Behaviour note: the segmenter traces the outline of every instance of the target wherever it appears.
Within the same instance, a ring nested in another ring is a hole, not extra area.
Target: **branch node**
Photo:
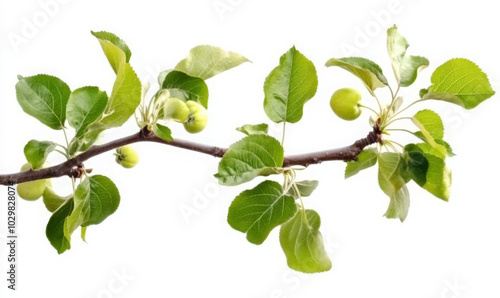
[[[147,125],[142,128],[141,129],[139,133],[140,137],[144,139],[146,139],[150,137],[153,133],[151,130],[150,131]]]

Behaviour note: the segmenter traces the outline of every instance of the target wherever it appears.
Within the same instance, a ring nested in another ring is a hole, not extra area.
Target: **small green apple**
[[[135,150],[130,146],[126,146],[120,147],[116,149],[116,154],[115,152],[116,159],[115,159],[117,163],[121,165],[125,168],[133,168],[139,161],[139,156]]]
[[[334,113],[339,117],[345,120],[354,120],[358,118],[361,113],[361,109],[359,103],[361,99],[361,94],[356,90],[352,88],[341,88],[334,92],[332,96],[330,101],[330,105]]]
[[[187,101],[186,104],[189,109],[189,115],[187,119],[184,123],[184,128],[190,133],[197,133],[202,131],[206,126],[208,118],[207,111],[202,105],[194,101]]]
[[[188,118],[190,110],[189,109],[185,102],[177,98],[172,97],[172,98],[167,99],[164,106],[164,113],[165,119],[169,120],[173,120],[179,122],[185,122]]]
[[[44,191],[46,187],[46,179],[39,180],[31,181],[21,183],[17,185],[17,191],[19,196],[24,199],[30,201],[34,201],[38,199],[42,196]],[[21,172],[31,168],[31,163],[26,163],[21,168]]]

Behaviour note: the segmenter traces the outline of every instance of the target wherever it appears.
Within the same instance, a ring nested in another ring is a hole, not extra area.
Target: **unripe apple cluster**
[[[359,103],[361,99],[361,94],[356,90],[352,88],[341,88],[334,92],[332,96],[330,101],[330,105],[333,111],[336,115],[342,119],[347,120],[355,120],[360,116],[361,112],[360,104]]]
[[[197,133],[202,131],[206,126],[208,118],[207,111],[202,105],[197,102],[193,101],[184,101],[180,99],[172,97],[167,99],[164,106],[164,113],[165,119],[183,123],[185,129],[190,133]]]

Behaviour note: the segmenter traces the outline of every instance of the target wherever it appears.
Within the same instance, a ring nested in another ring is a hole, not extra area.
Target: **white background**
[[[345,181],[343,162],[330,162],[313,166],[299,174],[299,178],[319,179],[320,184],[314,195],[305,201],[306,207],[316,209],[322,217],[322,232],[334,265],[330,272],[311,275],[299,274],[288,269],[278,241],[278,228],[261,247],[248,243],[243,234],[230,228],[226,221],[227,209],[232,199],[243,189],[253,187],[258,181],[231,188],[218,186],[212,175],[216,172],[218,160],[208,156],[155,144],[134,145],[142,160],[134,169],[126,170],[115,164],[111,152],[87,161],[86,166],[113,179],[120,189],[122,200],[118,211],[99,226],[88,227],[86,245],[75,231],[70,251],[58,256],[45,237],[45,225],[51,215],[40,202],[18,202],[18,292],[6,291],[8,297],[384,297],[499,297],[500,261],[500,222],[498,138],[498,114],[500,103],[496,95],[471,112],[447,103],[431,102],[426,106],[441,113],[446,127],[445,136],[458,155],[447,162],[453,171],[452,195],[449,203],[442,202],[412,183],[410,214],[404,223],[382,217],[389,200],[378,187],[375,167]],[[110,93],[114,75],[90,30],[109,30],[127,41],[133,53],[131,62],[143,80],[154,82],[159,71],[173,67],[196,44],[212,44],[243,54],[252,61],[210,80],[209,125],[200,135],[188,135],[178,124],[172,127],[176,137],[225,147],[242,137],[234,128],[243,124],[268,121],[262,108],[264,78],[278,63],[279,56],[294,45],[316,64],[319,78],[318,93],[306,104],[302,122],[287,127],[286,155],[348,145],[369,132],[367,112],[354,122],[344,122],[334,116],[328,106],[331,93],[340,87],[355,87],[364,94],[364,104],[374,107],[375,103],[357,79],[341,69],[327,69],[324,64],[328,58],[355,55],[367,57],[379,63],[392,83],[393,77],[386,50],[386,29],[396,23],[411,45],[409,53],[428,57],[432,65],[419,75],[414,87],[401,90],[407,104],[418,97],[418,89],[430,86],[430,75],[437,66],[453,57],[466,57],[478,63],[488,75],[495,89],[500,89],[498,4],[494,1],[383,1],[274,1],[216,0],[182,1],[30,1],[1,1],[0,48],[0,173],[16,172],[24,162],[23,147],[30,138],[63,141],[61,131],[54,132],[23,112],[16,102],[15,91],[16,75],[53,74],[65,80],[72,89],[95,84]],[[110,131],[103,136],[102,142],[132,133],[138,128],[132,120],[123,127]],[[6,189],[1,187],[0,233],[5,234]],[[6,252],[3,243],[0,250],[1,286],[5,290]],[[55,181],[61,193],[69,189],[67,177]],[[23,28],[36,18],[36,32],[27,35]],[[47,18],[42,3],[57,3]],[[272,124],[272,134],[279,137],[282,128]],[[21,44],[12,43],[13,36],[25,38]],[[380,89],[379,96],[387,100],[389,93]],[[403,135],[394,135],[401,142],[410,141]],[[194,213],[186,216],[180,210],[190,210]],[[54,164],[62,160],[56,157],[49,161]]]

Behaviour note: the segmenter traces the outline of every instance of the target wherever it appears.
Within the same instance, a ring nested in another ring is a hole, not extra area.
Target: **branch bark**
[[[58,165],[46,168],[35,170],[29,170],[10,174],[0,175],[0,185],[12,185],[29,181],[66,176],[71,177],[81,177],[83,170],[83,163],[90,158],[125,145],[140,142],[154,142],[176,147],[209,155],[220,158],[226,153],[228,149],[219,147],[206,145],[183,140],[166,141],[158,137],[152,132],[143,128],[140,132],[100,145],[93,146],[88,150]],[[285,157],[283,167],[287,167],[295,165],[300,165],[306,167],[312,164],[318,164],[325,161],[332,161],[336,160],[349,161],[356,160],[360,152],[367,146],[381,141],[379,128],[376,125],[373,130],[365,137],[346,147],[291,156]]]

